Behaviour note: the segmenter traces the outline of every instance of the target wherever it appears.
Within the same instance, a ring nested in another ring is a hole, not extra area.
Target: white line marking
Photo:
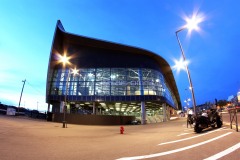
[[[203,160],[216,160],[234,151],[238,149],[239,147],[240,149],[240,141],[239,143],[221,152],[212,156],[205,159]]]
[[[186,134],[192,134],[190,133],[183,133],[176,136],[188,135]]]
[[[225,134],[219,136],[206,141],[202,142],[189,146],[177,149],[164,152],[157,153],[148,155],[139,156],[129,157],[125,157],[117,159],[118,160],[131,160],[142,159],[151,158],[158,157],[174,153],[182,151],[193,148],[198,146],[203,145],[205,144],[221,138],[228,135],[232,133],[233,132],[229,132]]]
[[[187,138],[174,141],[167,142],[158,144],[158,145],[162,145],[174,143],[183,141],[195,138],[203,136],[217,131],[221,130],[221,128],[213,131],[212,131],[202,134],[196,136],[190,137]]]

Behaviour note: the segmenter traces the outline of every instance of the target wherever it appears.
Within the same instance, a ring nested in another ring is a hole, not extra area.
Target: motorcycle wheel
[[[212,128],[215,128],[216,127],[216,123],[214,122],[212,122],[211,125]]]
[[[200,133],[202,130],[203,129],[197,126],[200,124],[196,124],[194,128],[194,130],[196,133]]]
[[[217,126],[218,128],[222,127],[222,122],[219,118],[217,121]]]

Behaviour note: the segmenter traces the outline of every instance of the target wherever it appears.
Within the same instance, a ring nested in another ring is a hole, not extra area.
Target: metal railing
[[[235,108],[232,108],[228,110],[230,118],[230,128],[232,129],[235,121],[236,132],[237,131],[238,133],[238,124],[237,113],[239,109],[240,111],[240,108],[239,108],[233,107]]]

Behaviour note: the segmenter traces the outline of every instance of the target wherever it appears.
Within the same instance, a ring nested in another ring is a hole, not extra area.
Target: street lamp
[[[178,44],[179,44],[183,59],[185,63],[184,63],[188,77],[189,82],[190,86],[190,88],[192,96],[193,104],[194,114],[196,114],[196,104],[194,92],[193,86],[190,74],[187,63],[186,62],[186,58],[179,38],[178,35],[179,32],[185,30],[185,29],[189,29],[191,31],[193,29],[198,29],[198,28],[197,24],[202,21],[198,20],[196,16],[193,16],[192,19],[188,19],[187,21],[188,23],[186,25],[175,32],[176,33],[177,41],[178,39]]]
[[[66,117],[65,119],[66,115],[67,99],[66,101],[68,93],[69,81],[70,75],[73,74],[75,76],[77,73],[78,75],[78,70],[75,68],[73,69],[70,68],[67,76],[66,85],[65,95],[64,99],[64,103],[63,114],[64,114],[63,119],[63,128],[66,128],[66,119],[65,121]],[[72,70],[72,72],[70,71]]]
[[[73,74],[75,75],[78,74],[78,70],[75,68],[73,69],[70,68],[67,75],[66,85],[65,83],[66,87],[64,99],[63,115],[63,128],[66,128],[66,112],[67,102],[68,88],[70,75]],[[67,54],[62,55],[64,56],[60,56],[60,60],[59,60],[63,65],[65,68],[65,65],[70,64],[69,60],[70,58],[65,55]],[[72,73],[71,71],[72,70]]]

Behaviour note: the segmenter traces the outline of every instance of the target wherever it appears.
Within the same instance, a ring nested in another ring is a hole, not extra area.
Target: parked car
[[[131,124],[136,125],[140,125],[141,124],[141,120],[137,119],[136,119],[132,121]]]

